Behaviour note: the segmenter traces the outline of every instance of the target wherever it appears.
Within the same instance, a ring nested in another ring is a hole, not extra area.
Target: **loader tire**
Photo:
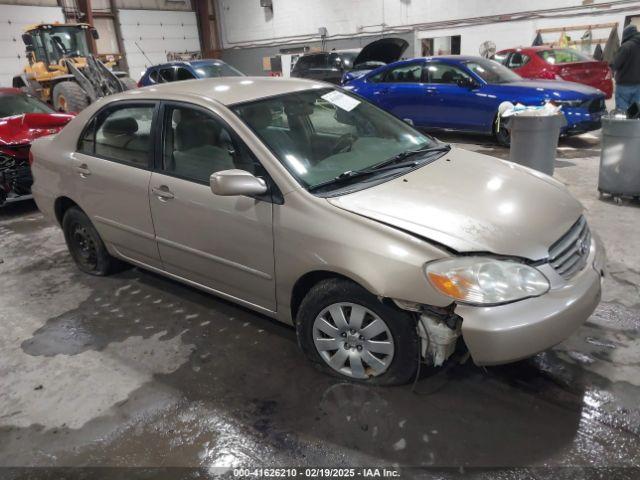
[[[78,83],[71,81],[64,81],[55,85],[53,89],[52,102],[56,110],[69,113],[78,113],[88,106],[90,102],[86,93]]]

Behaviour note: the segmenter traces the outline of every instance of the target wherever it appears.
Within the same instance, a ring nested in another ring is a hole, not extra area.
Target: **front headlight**
[[[540,296],[548,291],[550,286],[546,277],[537,269],[519,262],[499,260],[486,257],[459,257],[430,263],[425,266],[426,275],[432,286],[441,293],[459,302],[474,305],[491,305],[507,303],[530,297]]]

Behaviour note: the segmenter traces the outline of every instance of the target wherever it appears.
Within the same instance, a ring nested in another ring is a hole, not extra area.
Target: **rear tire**
[[[132,78],[128,77],[124,76],[126,77],[119,77],[120,82],[124,85],[125,91],[127,90],[131,90],[137,88],[137,82],[135,82]]]
[[[376,385],[398,385],[407,383],[415,376],[420,346],[415,320],[407,313],[381,302],[364,288],[349,280],[336,278],[322,281],[312,288],[301,303],[296,320],[298,341],[304,353],[315,366],[326,373],[350,381]],[[343,327],[333,318],[337,308],[343,313],[348,325]],[[322,319],[330,319],[329,323],[320,324]],[[374,322],[378,322],[374,328],[367,330]],[[357,316],[356,311],[360,312],[358,321]]]
[[[86,93],[78,83],[71,81],[64,81],[54,85],[52,96],[52,102],[55,109],[61,111],[69,113],[78,113],[88,106],[90,102]]]
[[[89,218],[83,211],[76,207],[72,207],[66,211],[63,218],[62,226],[66,242],[71,255],[79,269],[86,273],[98,276],[105,276],[120,270],[126,265],[123,262],[111,256],[108,252],[99,234],[91,222]]]

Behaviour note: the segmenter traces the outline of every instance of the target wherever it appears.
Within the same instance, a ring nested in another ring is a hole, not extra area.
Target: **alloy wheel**
[[[395,350],[393,337],[386,323],[377,314],[361,305],[343,302],[330,305],[321,311],[314,320],[313,327],[313,341],[320,356],[332,369],[346,376],[358,379],[365,379],[383,374],[389,367],[393,359]]]

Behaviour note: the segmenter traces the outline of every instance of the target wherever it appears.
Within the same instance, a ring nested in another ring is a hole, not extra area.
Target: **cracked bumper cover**
[[[544,295],[504,305],[491,307],[457,306],[455,312],[462,317],[462,336],[476,365],[494,365],[507,363],[530,357],[563,341],[585,322],[598,305],[601,295],[601,280],[604,273],[605,255],[603,246],[597,235],[593,234],[591,247],[587,264],[584,269],[568,281],[564,281],[548,264],[539,268],[550,279],[551,289]]]

